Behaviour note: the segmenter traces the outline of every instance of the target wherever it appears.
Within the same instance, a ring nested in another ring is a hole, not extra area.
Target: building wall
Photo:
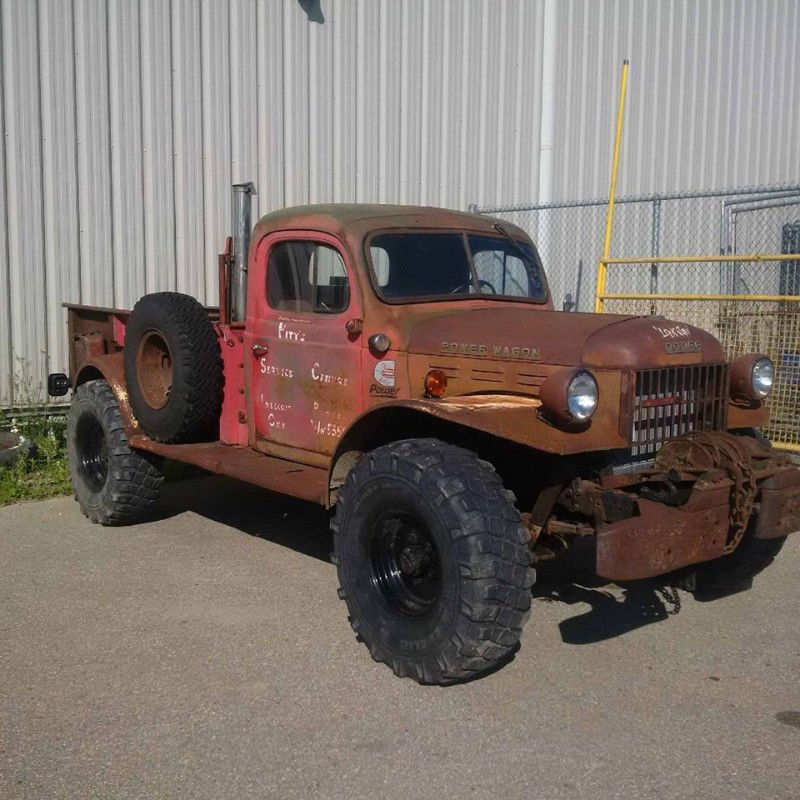
[[[310,201],[427,203],[458,208],[604,194],[607,183],[618,75],[622,57],[631,58],[631,84],[620,190],[628,192],[795,180],[800,159],[797,52],[800,5],[792,0],[710,2],[643,0],[0,0],[0,259],[0,404],[25,402],[41,375],[66,368],[66,331],[62,300],[129,308],[144,291],[179,290],[216,303],[216,255],[229,228],[229,184],[252,179],[257,185],[256,213]]]
[[[556,141],[558,145],[554,195],[566,199],[607,196],[620,62],[627,57],[631,61],[625,132],[618,187],[621,195],[797,182],[800,177],[800,138],[796,134],[800,120],[800,3],[792,0],[570,0],[558,0],[560,46],[566,55],[556,62],[560,101],[556,107]]]

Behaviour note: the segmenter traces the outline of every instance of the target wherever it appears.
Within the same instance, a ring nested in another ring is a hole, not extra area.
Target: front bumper
[[[756,537],[765,539],[782,537],[800,530],[800,469],[779,473],[766,480],[761,486],[761,496],[760,507],[756,516],[754,531]]]
[[[639,496],[636,501],[638,514],[629,518],[597,525],[597,571],[600,576],[614,580],[631,580],[652,577],[725,555],[737,546],[746,527],[747,534],[760,538],[778,538],[800,530],[800,470],[785,456],[764,448],[753,441],[724,434],[702,434],[706,437],[714,436],[714,443],[735,441],[738,463],[726,463],[723,457],[718,464],[691,463],[697,452],[684,447],[681,456],[688,456],[688,461],[674,458],[675,454],[667,451],[657,468],[662,470],[658,477],[669,476],[676,479],[694,479],[688,498],[681,505],[669,505]],[[749,490],[742,492],[742,474],[747,477]],[[656,476],[644,475],[645,482]],[[671,457],[674,463],[670,465],[666,463]],[[735,534],[737,524],[742,529]]]

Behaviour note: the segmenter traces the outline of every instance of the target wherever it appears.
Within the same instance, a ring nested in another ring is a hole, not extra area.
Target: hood
[[[710,334],[696,327],[655,317],[639,317],[554,311],[504,306],[500,308],[472,308],[410,317],[406,337],[407,350],[412,353],[436,355],[446,354],[479,358],[614,369],[722,362],[726,359],[719,342]]]

